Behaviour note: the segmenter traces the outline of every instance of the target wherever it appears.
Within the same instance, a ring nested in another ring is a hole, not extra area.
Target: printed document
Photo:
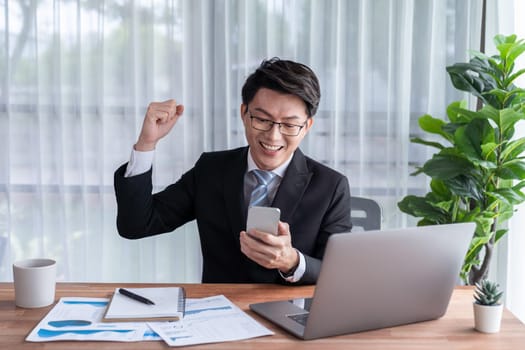
[[[102,318],[108,305],[109,299],[105,298],[95,298],[63,297],[38,324],[26,338],[27,341],[40,342],[67,340],[121,341],[126,342],[149,340],[160,340],[157,334],[151,331],[147,324],[143,322],[110,323],[102,322]]]
[[[164,340],[168,344],[173,346],[230,341],[245,339],[274,334],[261,325],[222,295],[195,299],[186,298],[186,311],[183,320],[179,321],[155,322],[151,323],[141,322],[101,322],[108,305],[109,298],[62,297],[57,303],[29,334],[25,340],[32,342],[42,342],[67,340],[90,341],[116,341],[127,342]]]
[[[199,344],[239,340],[274,334],[269,330],[261,325],[222,295],[210,297],[199,299],[187,299],[186,307],[186,311],[183,322],[162,322],[148,323],[152,330],[156,332],[169,346],[179,346]]]

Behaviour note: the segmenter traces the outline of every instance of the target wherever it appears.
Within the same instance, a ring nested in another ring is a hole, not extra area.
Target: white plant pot
[[[500,331],[501,322],[503,309],[503,304],[489,306],[483,305],[478,304],[474,302],[473,304],[474,314],[475,329],[481,332],[486,333],[496,333]]]

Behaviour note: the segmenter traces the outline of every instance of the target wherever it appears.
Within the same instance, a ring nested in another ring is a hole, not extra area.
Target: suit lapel
[[[239,240],[238,240],[240,231],[245,229],[246,217],[246,212],[244,206],[244,177],[247,166],[247,146],[240,151],[236,153],[236,158],[231,160],[233,161],[227,165],[228,167],[225,172],[224,191],[225,203],[229,220],[231,223],[234,236],[236,237],[235,241],[239,244]]]
[[[280,208],[281,212],[281,221],[290,222],[293,215],[310,181],[312,174],[308,169],[305,156],[299,149],[297,149],[289,165],[280,185],[272,206]]]

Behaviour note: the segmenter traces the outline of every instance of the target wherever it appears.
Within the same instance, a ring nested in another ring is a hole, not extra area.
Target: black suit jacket
[[[124,177],[126,163],[115,172],[114,182],[118,208],[117,227],[120,235],[126,238],[135,239],[171,231],[196,218],[199,231],[203,260],[202,282],[233,283],[284,283],[277,270],[266,269],[247,258],[240,250],[239,233],[246,228],[246,212],[244,196],[244,177],[247,167],[247,147],[224,151],[203,153],[193,168],[184,174],[179,180],[162,191],[152,195],[151,170],[147,173],[127,178]],[[293,246],[306,256],[306,272],[299,283],[310,284],[316,282],[328,238],[331,234],[351,231],[350,194],[347,177],[305,156],[297,149],[276,194],[272,205],[281,209],[281,220],[289,224]]]

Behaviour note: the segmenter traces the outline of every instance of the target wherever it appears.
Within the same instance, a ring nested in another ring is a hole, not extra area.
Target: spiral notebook
[[[131,298],[118,292],[120,288],[116,288],[110,301],[102,321],[105,322],[119,322],[174,321],[182,319],[184,315],[185,305],[185,291],[183,287],[152,287],[148,288],[125,288],[129,291],[152,301],[155,305],[149,305]]]

